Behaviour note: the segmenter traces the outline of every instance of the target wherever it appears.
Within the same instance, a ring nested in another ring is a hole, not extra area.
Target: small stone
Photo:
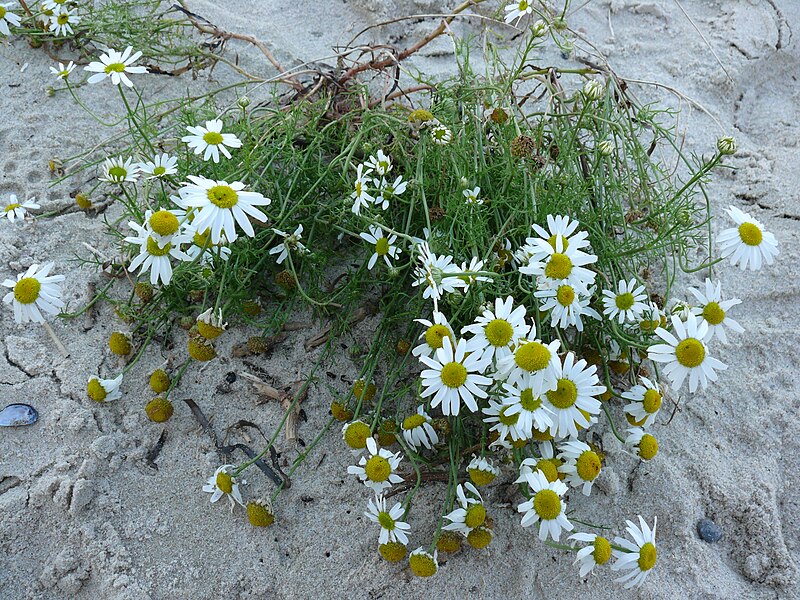
[[[233,383],[236,381],[237,377],[236,373],[231,371],[226,374],[225,379],[227,383]]]
[[[707,518],[704,518],[699,521],[697,525],[697,531],[700,538],[709,543],[716,543],[723,537],[723,530],[713,521]]]

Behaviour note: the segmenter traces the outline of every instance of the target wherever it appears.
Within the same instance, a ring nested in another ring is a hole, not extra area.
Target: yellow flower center
[[[90,398],[96,402],[100,402],[104,401],[107,396],[107,392],[104,387],[100,384],[99,379],[93,378],[88,382],[87,387],[87,393]]]
[[[166,170],[167,169],[163,166],[156,166],[153,170],[153,175],[158,176],[165,174]]]
[[[543,473],[547,480],[551,483],[555,481],[559,478],[559,474],[556,466],[552,460],[548,459],[540,459],[536,464],[535,468]]]
[[[39,295],[41,284],[36,278],[28,277],[19,280],[14,287],[14,297],[16,301],[22,304],[30,304],[35,302]]]
[[[0,7],[0,19],[3,19],[5,16],[7,12],[7,10],[5,7],[1,6]]]
[[[391,531],[395,529],[395,520],[386,512],[380,512],[378,515],[378,521],[382,528]]]
[[[757,246],[761,244],[763,235],[759,227],[752,223],[747,222],[741,224],[738,229],[740,237],[743,243],[750,246]]]
[[[387,459],[381,456],[377,455],[371,457],[367,462],[365,466],[365,472],[369,480],[380,483],[386,481],[391,474],[391,466]]]
[[[593,557],[596,564],[601,565],[607,563],[611,556],[611,546],[608,540],[600,536],[597,536],[594,541]]]
[[[561,305],[565,307],[569,306],[573,303],[575,296],[574,290],[571,286],[563,285],[558,288],[556,296],[557,300]]]
[[[209,131],[203,135],[203,140],[209,145],[218,145],[222,143],[223,139],[222,134],[217,132]]]
[[[577,473],[580,478],[585,481],[592,481],[599,475],[601,468],[601,461],[599,456],[594,452],[590,450],[586,450],[577,458],[576,465]]]
[[[436,349],[442,348],[443,344],[443,339],[446,337],[452,339],[450,331],[446,326],[439,324],[435,324],[428,328],[425,334],[425,338],[426,342],[431,348]]]
[[[474,468],[468,470],[471,481],[478,486],[484,486],[490,484],[496,477],[494,472],[481,469]]]
[[[574,382],[566,378],[562,378],[558,380],[556,389],[545,392],[552,405],[560,409],[565,409],[570,407],[577,401],[577,388]]]
[[[621,294],[617,295],[615,299],[615,303],[618,309],[622,311],[626,311],[630,309],[634,304],[635,300],[633,294],[628,292]]]
[[[508,405],[504,405],[499,412],[498,417],[500,423],[507,426],[513,426],[518,422],[519,418],[519,413],[507,414],[507,411],[512,407]]]
[[[470,528],[474,528],[484,524],[486,517],[486,510],[482,504],[471,504],[466,512],[465,519],[465,525]]]
[[[487,339],[492,346],[499,347],[504,347],[508,345],[513,335],[513,328],[509,322],[503,319],[494,319],[487,324],[484,331]]]
[[[720,307],[719,303],[712,301],[707,304],[703,309],[702,316],[710,325],[718,325],[724,321],[726,314],[724,310]]]
[[[385,256],[389,251],[390,246],[387,238],[383,237],[378,240],[375,245],[375,252],[380,256]]]
[[[121,166],[112,166],[108,171],[109,178],[115,181],[121,181],[126,178],[128,174],[126,169]]]
[[[61,13],[57,18],[57,23],[60,25],[64,25],[68,23],[69,21],[69,14],[65,13]]]
[[[223,209],[229,209],[238,203],[238,194],[231,187],[223,185],[218,185],[208,189],[207,196],[210,202],[216,206]]]
[[[656,438],[650,434],[644,434],[641,439],[638,446],[639,449],[638,454],[644,460],[651,460],[658,452],[658,443]]]
[[[109,338],[109,349],[115,354],[121,356],[129,355],[132,349],[129,338],[123,332],[113,332]]]
[[[172,244],[168,242],[162,249],[156,240],[151,236],[147,239],[147,251],[150,255],[155,256],[165,256],[170,252]]]
[[[553,250],[557,250],[557,241],[560,237],[562,245],[562,250],[565,251],[567,250],[569,245],[566,237],[562,235],[553,234],[547,240],[550,245],[553,249]]]
[[[481,526],[470,531],[467,536],[467,541],[473,548],[478,549],[484,548],[490,544],[493,536],[491,529]]]
[[[442,367],[441,374],[441,380],[447,387],[455,389],[461,387],[465,382],[467,378],[467,370],[461,363],[455,362],[450,362]]]
[[[165,210],[159,210],[150,217],[149,223],[153,231],[163,236],[173,235],[179,229],[179,223],[177,217],[172,212]]]
[[[546,277],[557,280],[562,280],[567,278],[570,274],[573,266],[570,258],[566,254],[560,253],[553,253],[545,268],[545,272]]]
[[[543,520],[552,520],[557,518],[561,512],[561,501],[558,495],[553,490],[547,489],[543,489],[534,496],[533,506],[536,513]]]
[[[13,203],[6,206],[5,211],[7,213],[9,213],[15,210],[21,206],[19,203]]]
[[[651,543],[647,541],[641,548],[639,552],[638,566],[643,571],[647,571],[653,568],[656,562],[657,556],[657,551],[655,546]]]
[[[216,479],[216,487],[223,492],[227,494],[232,493],[233,487],[233,483],[231,475],[223,471],[222,471],[217,474]]]
[[[520,403],[523,409],[530,412],[534,412],[541,406],[542,402],[541,397],[535,396],[531,388],[527,388],[520,393]]]
[[[103,71],[107,74],[114,72],[121,73],[125,71],[125,64],[120,62],[116,63],[108,64]]]
[[[538,429],[534,428],[532,432],[532,439],[539,441],[549,441],[553,439],[553,435],[550,432],[548,428],[543,431],[539,431]]]
[[[408,118],[409,122],[414,123],[421,123],[429,121],[433,119],[434,115],[430,111],[423,109],[416,109],[409,114]]]
[[[345,431],[344,436],[345,443],[351,448],[355,450],[359,450],[366,447],[366,440],[370,437],[371,433],[369,426],[361,421],[357,421],[348,425]]]
[[[551,358],[551,353],[548,347],[539,342],[528,342],[518,348],[515,353],[515,363],[522,369],[529,372],[539,371],[547,367]]]
[[[528,1],[526,0],[520,0],[519,5],[518,3],[518,8],[520,11],[524,11],[528,9],[529,5]]]
[[[389,543],[379,545],[379,551],[383,558],[389,562],[398,562],[404,558],[407,551],[406,546],[399,542],[387,542]]]
[[[206,229],[204,233],[196,232],[193,236],[193,244],[201,248],[204,248],[211,245],[209,242],[208,237],[210,233],[210,229]]]
[[[651,414],[657,412],[660,408],[662,401],[662,396],[657,390],[649,389],[644,393],[643,403],[643,407],[645,411]]]
[[[675,352],[677,361],[683,366],[689,368],[693,368],[697,367],[703,363],[705,356],[705,348],[702,342],[695,338],[686,338],[677,345]]]
[[[361,196],[363,188],[363,184],[361,180],[357,180],[355,184],[355,192],[357,196]]]
[[[415,414],[406,418],[403,422],[402,426],[404,430],[410,430],[423,425],[426,421],[425,417],[419,414]]]
[[[412,554],[409,559],[409,567],[416,576],[421,577],[429,577],[433,575],[437,572],[437,566],[432,557],[426,553],[420,553],[416,554]]]
[[[258,501],[250,501],[247,505],[247,513],[249,522],[256,527],[267,527],[273,524],[275,520],[275,516],[271,511],[269,507]]]

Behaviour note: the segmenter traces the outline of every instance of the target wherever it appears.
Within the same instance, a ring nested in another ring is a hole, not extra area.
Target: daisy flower
[[[527,374],[514,384],[503,383],[503,403],[509,406],[505,414],[508,419],[513,415],[518,415],[516,426],[523,439],[531,439],[534,429],[541,431],[549,429],[553,426],[553,414],[544,402],[544,393],[540,383],[538,384],[532,376]]]
[[[509,356],[512,352],[511,348],[515,346],[519,339],[525,336],[529,329],[525,322],[526,307],[520,305],[514,309],[512,296],[508,296],[505,300],[496,297],[494,304],[494,310],[486,309],[481,316],[477,317],[474,323],[465,327],[461,330],[462,335],[468,333],[473,334],[467,343],[467,352],[478,352],[481,360],[489,362]]]
[[[414,574],[419,577],[430,577],[437,573],[438,569],[438,551],[434,551],[432,555],[421,546],[409,554],[409,567]]]
[[[243,143],[232,133],[222,133],[223,122],[219,119],[206,121],[205,126],[188,126],[187,129],[191,135],[183,136],[180,141],[185,142],[196,155],[203,154],[203,160],[208,161],[210,157],[215,164],[220,162],[220,151],[227,159],[232,158],[228,148],[240,148]]]
[[[289,234],[280,230],[273,228],[273,230],[277,235],[281,236],[285,239],[274,247],[270,249],[269,255],[279,254],[276,263],[281,265],[288,256],[290,251],[293,250],[302,254],[309,253],[309,250],[299,241],[302,239],[303,225],[300,223],[292,234]]]
[[[206,229],[202,234],[187,227],[186,234],[191,236],[192,242],[185,250],[186,254],[190,257],[191,261],[198,260],[200,264],[206,265],[212,262],[216,257],[226,262],[231,254],[231,249],[223,244],[213,244],[210,239],[210,229]]]
[[[611,551],[616,561],[610,568],[615,571],[628,570],[630,571],[614,581],[625,584],[624,588],[628,589],[643,583],[651,569],[655,566],[657,558],[657,550],[655,544],[655,539],[657,523],[657,517],[654,518],[654,523],[652,531],[640,515],[638,528],[630,519],[626,521],[626,529],[633,541],[620,537],[615,537],[614,544],[625,549],[625,551],[615,549]]]
[[[364,164],[370,171],[373,171],[382,177],[386,176],[393,168],[391,158],[384,153],[382,149],[379,149],[376,156],[372,154]]]
[[[528,472],[522,473],[515,483],[526,483],[533,495],[531,499],[520,504],[517,508],[518,512],[524,513],[520,523],[524,527],[529,527],[539,522],[538,538],[543,541],[550,537],[557,542],[560,538],[561,530],[571,531],[573,526],[566,517],[566,503],[561,497],[568,491],[568,487],[559,480],[550,483],[542,472],[537,470],[536,472]]]
[[[569,285],[581,294],[588,295],[588,286],[594,282],[596,273],[584,267],[597,261],[597,256],[585,253],[577,249],[574,245],[564,248],[564,240],[561,236],[555,239],[555,248],[547,241],[540,239],[533,239],[532,251],[534,253],[527,265],[518,268],[521,273],[535,276],[548,282],[550,287],[557,287],[564,284]]]
[[[465,282],[464,289],[464,293],[467,293],[471,285],[478,281],[485,282],[491,281],[491,278],[483,275],[478,275],[483,269],[484,262],[473,256],[469,263],[463,262],[460,268],[462,275],[458,276]]]
[[[21,203],[18,200],[16,195],[10,194],[9,199],[10,203],[6,205],[4,209],[5,214],[9,221],[13,223],[16,219],[22,221],[28,214],[28,210],[38,209],[41,207],[34,202],[34,198],[31,198]]]
[[[136,182],[140,168],[138,164],[134,162],[132,157],[125,159],[121,157],[109,158],[104,160],[103,169],[103,175],[99,179],[107,182],[120,184],[126,182]]]
[[[467,283],[457,275],[462,271],[453,261],[453,257],[445,255],[439,256],[431,252],[427,243],[422,243],[420,247],[419,260],[421,264],[417,266],[414,273],[415,279],[412,283],[413,287],[424,285],[423,298],[433,298],[434,306],[438,308],[438,301],[444,293],[453,293],[456,289],[466,287]]]
[[[645,377],[640,377],[642,384],[637,385],[621,395],[622,398],[630,401],[624,408],[624,412],[630,416],[628,420],[638,427],[648,428],[653,424],[662,404],[662,396],[658,384]]]
[[[9,25],[16,26],[20,26],[20,16],[8,10],[12,3],[0,3],[0,33],[1,33],[9,37],[10,33]]]
[[[590,246],[587,232],[582,230],[576,231],[580,224],[577,220],[573,220],[569,216],[561,215],[552,215],[548,214],[546,219],[548,228],[547,230],[537,224],[533,224],[531,227],[541,239],[545,241],[555,250],[557,241],[560,238],[562,242],[562,249],[566,250],[571,247],[576,250]],[[531,246],[535,246],[535,238],[527,238],[525,243]]]
[[[547,344],[536,338],[536,325],[532,324],[527,335],[521,337],[513,349],[513,353],[502,357],[497,362],[497,370],[495,378],[507,380],[512,384],[522,381],[526,375],[530,376],[533,384],[548,389],[555,387],[555,376],[556,368],[560,363],[556,354],[560,346],[560,341],[557,339]]]
[[[182,207],[198,209],[191,224],[198,232],[211,228],[211,239],[214,244],[219,244],[223,234],[230,243],[237,239],[236,223],[241,227],[247,236],[254,237],[254,230],[249,218],[262,222],[267,222],[267,216],[255,207],[260,206],[270,206],[271,200],[256,192],[244,191],[245,184],[237,181],[230,183],[189,175],[188,179],[193,183],[186,183],[179,191]]]
[[[354,201],[351,211],[356,215],[360,215],[360,211],[362,207],[375,202],[375,198],[368,193],[369,176],[370,170],[364,171],[364,163],[357,166],[356,178],[354,184],[354,190],[350,196]]]
[[[81,20],[80,17],[75,14],[70,12],[66,7],[62,6],[59,11],[50,16],[48,26],[49,31],[57,36],[65,36],[73,33],[73,26],[78,24]]]
[[[636,279],[632,279],[628,282],[622,280],[618,282],[617,293],[609,290],[603,290],[603,299],[604,309],[603,314],[608,316],[612,320],[616,319],[620,325],[626,322],[637,322],[646,307],[647,296],[644,285],[638,285]]]
[[[378,449],[376,441],[372,436],[366,439],[366,446],[369,453],[369,458],[361,457],[358,466],[350,465],[346,472],[357,476],[363,483],[377,494],[381,494],[385,489],[390,488],[393,484],[401,482],[403,478],[398,475],[396,471],[402,459],[399,452],[394,454],[384,448]]]
[[[754,271],[760,269],[764,261],[771,266],[779,252],[777,240],[773,234],[764,230],[763,225],[758,221],[734,206],[730,206],[727,214],[737,223],[738,227],[726,229],[719,234],[717,241],[723,258],[730,257],[733,265],[739,264],[742,270],[749,268]]]
[[[611,557],[612,549],[610,543],[606,538],[588,533],[580,532],[569,536],[568,540],[578,542],[585,542],[589,544],[579,550],[576,555],[575,564],[580,563],[579,577],[583,577],[592,572],[595,566],[607,564]]]
[[[404,419],[401,425],[403,436],[406,441],[414,450],[418,450],[421,445],[428,449],[432,449],[432,447],[440,441],[435,430],[432,426],[432,418],[424,411],[424,405],[420,405],[417,410],[417,413]]]
[[[481,188],[476,186],[475,188],[471,189],[466,189],[462,192],[465,199],[465,203],[469,205],[480,205],[484,204],[484,200],[481,198],[479,196]]]
[[[245,481],[231,475],[230,471],[234,468],[234,465],[228,464],[219,467],[211,477],[207,481],[206,485],[203,486],[202,491],[213,494],[210,499],[212,503],[216,502],[225,494],[228,498],[233,509],[234,501],[240,505],[244,506],[241,494],[239,488],[240,483],[245,485]]]
[[[54,67],[50,67],[50,72],[54,75],[59,79],[66,80],[75,68],[76,66],[74,62],[70,61],[66,67],[63,63],[58,62],[58,68]]]
[[[430,135],[433,142],[438,145],[443,146],[449,144],[452,139],[452,134],[450,129],[443,125],[440,124],[435,126],[430,129]]]
[[[487,394],[483,388],[491,384],[493,380],[481,374],[487,365],[474,353],[467,353],[465,340],[460,338],[455,348],[449,338],[436,352],[434,358],[420,355],[419,360],[429,368],[421,372],[423,390],[421,395],[424,399],[432,395],[431,408],[441,405],[444,416],[458,416],[462,400],[472,413],[478,409],[476,398],[486,398]]]
[[[403,516],[405,512],[401,503],[397,502],[391,509],[387,510],[386,499],[381,495],[377,495],[374,502],[371,498],[368,502],[368,510],[364,513],[372,522],[377,523],[382,527],[379,536],[379,544],[386,544],[390,542],[398,542],[404,545],[408,543],[408,538],[405,532],[410,530],[410,525],[400,520]]]
[[[90,398],[97,402],[106,402],[116,400],[122,397],[120,389],[123,378],[123,373],[112,379],[101,379],[97,377],[90,377],[87,383],[87,393]]]
[[[735,320],[727,316],[727,312],[734,306],[740,304],[741,300],[737,298],[722,301],[721,282],[714,283],[706,277],[705,284],[705,293],[691,286],[689,290],[699,302],[699,306],[694,307],[690,310],[708,324],[709,333],[706,341],[711,341],[716,335],[723,344],[727,343],[727,336],[724,328],[729,328],[739,333],[744,332],[744,328]]]
[[[442,527],[442,529],[448,531],[455,531],[461,533],[466,536],[475,528],[483,525],[486,519],[486,510],[483,504],[482,498],[480,493],[472,483],[467,482],[462,486],[460,483],[457,487],[457,500],[459,507],[443,517],[452,522]],[[465,493],[465,488],[469,494]]]
[[[55,264],[51,262],[40,266],[34,263],[23,273],[19,274],[16,281],[9,279],[4,280],[2,285],[13,290],[4,295],[3,302],[12,305],[16,323],[34,322],[44,323],[43,312],[54,315],[65,305],[61,298],[61,289],[57,283],[64,280],[64,275],[48,275]]]
[[[570,326],[575,326],[578,332],[583,332],[583,317],[587,316],[601,321],[601,315],[589,306],[594,287],[587,290],[587,295],[580,294],[571,286],[567,284],[561,284],[553,289],[546,284],[535,292],[534,296],[544,301],[539,305],[542,312],[550,311],[551,321],[551,327],[565,329]]]
[[[430,356],[443,347],[445,338],[449,339],[451,343],[455,343],[455,335],[444,314],[434,310],[433,315],[433,322],[423,319],[415,319],[416,322],[421,324],[427,328],[419,337],[424,342],[412,349],[412,355],[417,357],[424,356]]]
[[[360,237],[374,246],[374,251],[368,263],[368,270],[372,269],[379,258],[383,258],[388,267],[392,267],[391,259],[397,259],[402,250],[396,245],[397,235],[386,236],[380,226],[374,225],[370,225],[368,233],[364,232],[360,233]]]
[[[150,270],[150,283],[155,286],[160,280],[165,285],[169,284],[173,272],[170,257],[185,261],[191,260],[189,256],[180,249],[180,244],[190,242],[190,237],[178,234],[162,245],[150,230],[131,220],[128,224],[130,228],[135,230],[138,235],[125,237],[124,241],[140,246],[140,253],[130,262],[129,269],[134,272],[141,267],[141,274]]]
[[[408,182],[403,180],[402,176],[398,176],[393,183],[389,183],[389,181],[383,178],[379,180],[377,178],[373,179],[373,184],[376,189],[376,195],[373,200],[375,205],[381,207],[384,211],[389,207],[389,202],[394,196],[398,196],[405,192],[407,188]]]
[[[626,429],[629,435],[625,440],[625,444],[635,450],[638,456],[643,460],[650,460],[656,456],[659,447],[657,439],[651,433],[646,433],[644,429],[638,427]]]
[[[87,71],[96,73],[88,78],[88,83],[93,84],[97,83],[107,78],[111,78],[112,85],[118,85],[121,83],[129,87],[133,87],[133,83],[129,79],[126,74],[139,74],[148,72],[146,67],[142,66],[133,66],[133,63],[143,54],[139,51],[131,54],[133,48],[129,46],[121,53],[112,49],[101,55],[100,60],[92,62],[83,69]]]
[[[568,352],[564,358],[562,366],[561,361],[556,360],[554,374],[555,384],[545,395],[547,407],[554,413],[553,424],[550,430],[551,434],[557,437],[564,437],[568,436],[577,437],[578,431],[577,426],[588,428],[591,424],[591,416],[599,414],[602,403],[595,397],[606,391],[605,386],[599,384],[595,365],[587,365],[586,361],[582,359],[576,362],[574,353]]]
[[[490,399],[489,406],[482,409],[482,414],[488,415],[482,420],[487,424],[492,425],[489,431],[496,431],[498,435],[497,443],[505,442],[509,437],[514,441],[527,439],[523,432],[518,429],[518,425],[520,418],[519,409],[512,411],[513,404],[500,402]]]
[[[508,4],[505,8],[506,14],[504,18],[504,21],[509,24],[515,21],[518,23],[520,19],[526,15],[531,14],[532,10],[532,3],[528,0],[518,0]]]
[[[149,176],[148,179],[155,178],[162,178],[168,175],[172,175],[177,173],[177,158],[164,153],[155,156],[152,162],[144,162],[140,164],[141,171]]]
[[[708,336],[708,324],[704,321],[699,322],[694,314],[689,314],[685,324],[678,316],[671,316],[675,335],[660,327],[654,333],[666,343],[651,345],[648,349],[648,357],[655,362],[666,363],[664,373],[671,381],[673,389],[679,389],[688,375],[689,379],[689,390],[692,394],[700,384],[704,390],[710,382],[717,381],[718,376],[715,370],[725,370],[728,366],[709,355],[705,340]]]
[[[577,440],[569,440],[560,445],[558,458],[564,462],[557,470],[566,475],[566,479],[572,487],[581,487],[583,495],[590,496],[592,485],[601,472],[602,464],[600,456],[589,447],[585,442]]]
[[[467,465],[466,470],[472,482],[478,486],[484,486],[489,484],[500,474],[500,470],[494,466],[490,459],[483,457],[479,457],[473,454],[471,461]]]

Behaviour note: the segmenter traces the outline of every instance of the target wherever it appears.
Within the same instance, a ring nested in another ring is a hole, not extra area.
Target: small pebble
[[[722,538],[723,534],[722,530],[718,525],[708,518],[704,518],[699,521],[697,525],[697,531],[700,538],[709,543],[716,543]]]
[[[235,382],[237,378],[236,373],[231,371],[226,374],[225,378],[228,383],[233,383]]]

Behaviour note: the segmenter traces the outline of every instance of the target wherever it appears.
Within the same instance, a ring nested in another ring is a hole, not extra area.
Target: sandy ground
[[[63,360],[40,327],[16,325],[7,309],[0,314],[0,404],[23,400],[37,406],[42,418],[35,427],[0,430],[0,597],[7,598],[458,598],[692,598],[797,598],[800,464],[797,345],[798,188],[800,124],[800,5],[794,0],[698,0],[681,3],[708,41],[707,45],[674,1],[600,0],[588,3],[569,20],[598,45],[623,77],[659,82],[677,88],[703,106],[714,118],[685,104],[681,122],[689,151],[710,153],[719,134],[735,134],[741,150],[729,161],[737,170],[717,174],[709,188],[715,215],[732,203],[760,218],[782,243],[778,265],[753,275],[722,264],[717,273],[728,291],[744,300],[734,315],[748,330],[718,352],[730,368],[708,392],[686,399],[669,427],[659,427],[662,452],[656,461],[640,466],[605,433],[609,459],[591,502],[573,494],[572,506],[587,520],[618,526],[638,513],[658,519],[659,564],[642,589],[626,592],[612,582],[608,569],[581,582],[569,556],[548,548],[522,529],[508,503],[510,472],[487,495],[497,534],[488,552],[466,551],[449,559],[432,581],[415,580],[404,566],[386,565],[375,552],[375,534],[362,515],[368,495],[344,472],[351,459],[333,430],[277,503],[279,525],[266,531],[253,529],[221,504],[211,506],[199,487],[219,463],[213,448],[180,401],[155,470],[145,458],[164,428],[148,422],[142,409],[148,395],[144,375],[179,351],[149,351],[126,383],[124,399],[101,407],[84,397],[87,375],[113,372],[116,365],[104,346],[110,332],[122,326],[106,305],[94,316],[53,325],[73,354]],[[51,59],[19,41],[0,45],[0,193],[37,198],[46,212],[71,204],[69,194],[87,183],[89,175],[51,188],[48,160],[81,152],[107,135],[64,94],[46,97]],[[221,26],[267,39],[286,64],[320,57],[364,25],[394,15],[435,11],[440,3],[405,0],[332,1],[321,22],[318,3],[272,0],[260,3],[254,20],[253,2],[194,0],[191,7]],[[0,222],[0,277],[6,278],[32,263],[53,259],[66,278],[65,295],[74,310],[87,300],[87,283],[102,280],[71,260],[85,242],[111,253],[101,219],[74,212],[19,228]],[[218,432],[242,418],[273,429],[282,413],[275,404],[256,404],[256,395],[242,379],[219,389],[227,373],[251,370],[241,359],[229,359],[231,346],[251,333],[239,327],[222,341],[221,357],[201,373],[193,368],[176,397],[192,397],[212,418]],[[259,366],[279,386],[300,379],[316,357],[302,348],[312,329],[292,337]],[[321,384],[311,393],[299,435],[310,439],[327,420],[330,395]],[[442,487],[423,493],[414,512],[415,542],[429,540]],[[428,73],[443,74],[452,66],[449,41],[442,39],[413,63]],[[148,97],[208,88],[208,82],[154,78],[142,83]],[[117,112],[119,99],[101,86],[80,93],[98,112]],[[694,526],[702,516],[713,518],[725,531],[721,543],[700,541]],[[416,24],[385,30],[399,46],[417,38],[430,24]],[[260,75],[272,72],[260,58],[242,48],[242,64]],[[250,496],[269,493],[271,484],[258,473],[251,474]],[[355,371],[344,359],[334,367],[347,380]],[[297,450],[281,442],[279,449],[290,459]],[[365,321],[353,336],[367,335],[371,324]],[[670,98],[644,89],[641,97]],[[697,285],[699,274],[684,279]]]

